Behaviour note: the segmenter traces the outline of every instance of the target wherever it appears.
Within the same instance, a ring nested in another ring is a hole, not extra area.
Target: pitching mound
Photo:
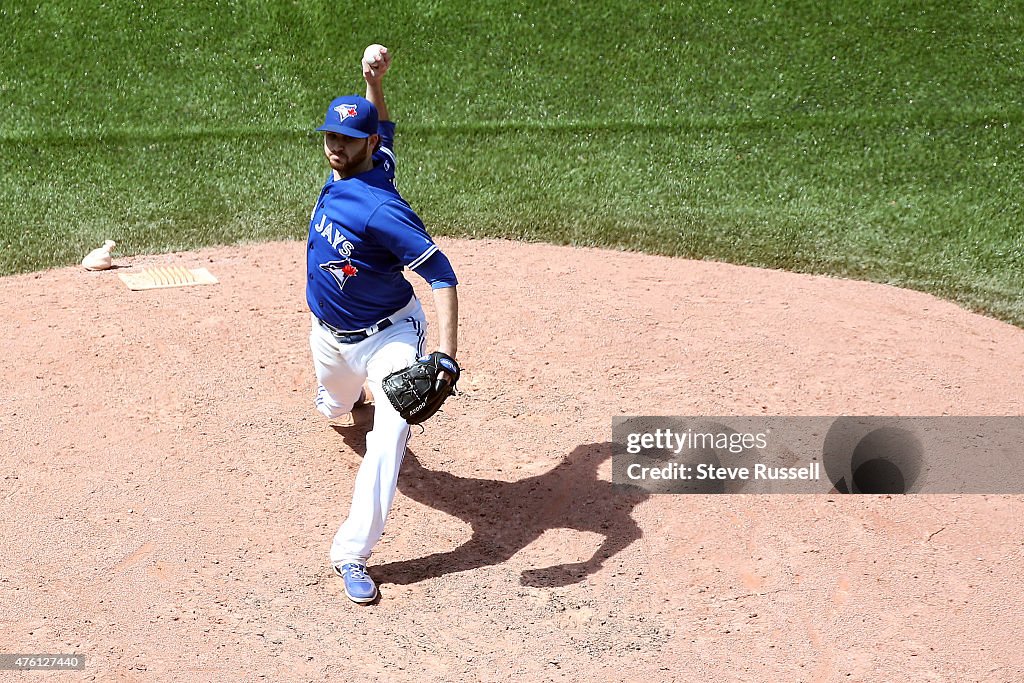
[[[60,674],[61,680],[460,680],[1015,681],[1024,679],[1020,587],[1022,498],[1011,496],[652,496],[610,490],[610,417],[619,414],[676,415],[989,415],[1024,413],[1024,332],[923,294],[878,285],[641,255],[494,241],[441,241],[461,278],[463,393],[412,439],[387,532],[370,564],[384,598],[369,609],[349,604],[326,562],[330,541],[346,510],[372,408],[355,413],[354,427],[329,426],[315,411],[303,289],[304,242],[115,260],[122,267],[206,267],[218,285],[130,292],[113,271],[57,270],[2,279],[2,522],[0,641],[5,652],[85,654],[85,671]]]

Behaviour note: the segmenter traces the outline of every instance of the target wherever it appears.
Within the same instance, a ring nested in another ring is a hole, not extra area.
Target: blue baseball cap
[[[378,133],[378,113],[376,108],[368,99],[355,95],[336,97],[329,105],[325,115],[324,124],[316,130],[333,132],[356,138],[365,138]]]

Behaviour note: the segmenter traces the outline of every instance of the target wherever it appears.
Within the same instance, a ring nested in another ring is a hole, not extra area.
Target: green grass
[[[868,279],[931,292],[1024,327],[1024,213],[1020,207],[1024,174],[1024,8],[1018,3],[849,2],[731,3],[539,2],[413,1],[385,4],[373,15],[341,17],[336,3],[178,2],[16,3],[0,6],[0,250],[0,275],[72,263],[107,237],[117,240],[122,254],[192,248],[210,244],[301,237],[325,168],[314,129],[333,95],[361,90],[357,62],[363,46],[378,40],[392,47],[397,59],[386,88],[399,129],[400,186],[435,234],[523,239],[618,248]]]

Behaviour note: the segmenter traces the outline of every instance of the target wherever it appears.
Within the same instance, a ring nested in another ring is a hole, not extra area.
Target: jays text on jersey
[[[311,311],[324,322],[340,330],[357,330],[369,327],[404,307],[413,296],[413,288],[401,273],[407,265],[435,288],[457,286],[457,280],[449,261],[433,242],[421,220],[399,193],[395,185],[394,122],[381,121],[377,127],[382,141],[373,156],[374,169],[355,176],[335,180],[329,175],[311,215],[308,241],[306,298]]]

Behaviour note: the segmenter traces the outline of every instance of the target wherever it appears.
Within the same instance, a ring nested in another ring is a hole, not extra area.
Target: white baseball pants
[[[317,409],[330,420],[351,411],[366,380],[375,399],[373,428],[366,436],[366,451],[356,476],[352,501],[348,516],[336,533],[330,551],[330,561],[335,566],[351,562],[366,563],[375,545],[381,537],[396,492],[398,475],[410,434],[409,426],[391,405],[381,388],[382,379],[392,372],[407,367],[424,353],[427,324],[419,301],[414,296],[409,304],[390,317],[392,325],[360,342],[343,345],[313,317],[310,342],[314,366],[319,386],[315,401]]]

